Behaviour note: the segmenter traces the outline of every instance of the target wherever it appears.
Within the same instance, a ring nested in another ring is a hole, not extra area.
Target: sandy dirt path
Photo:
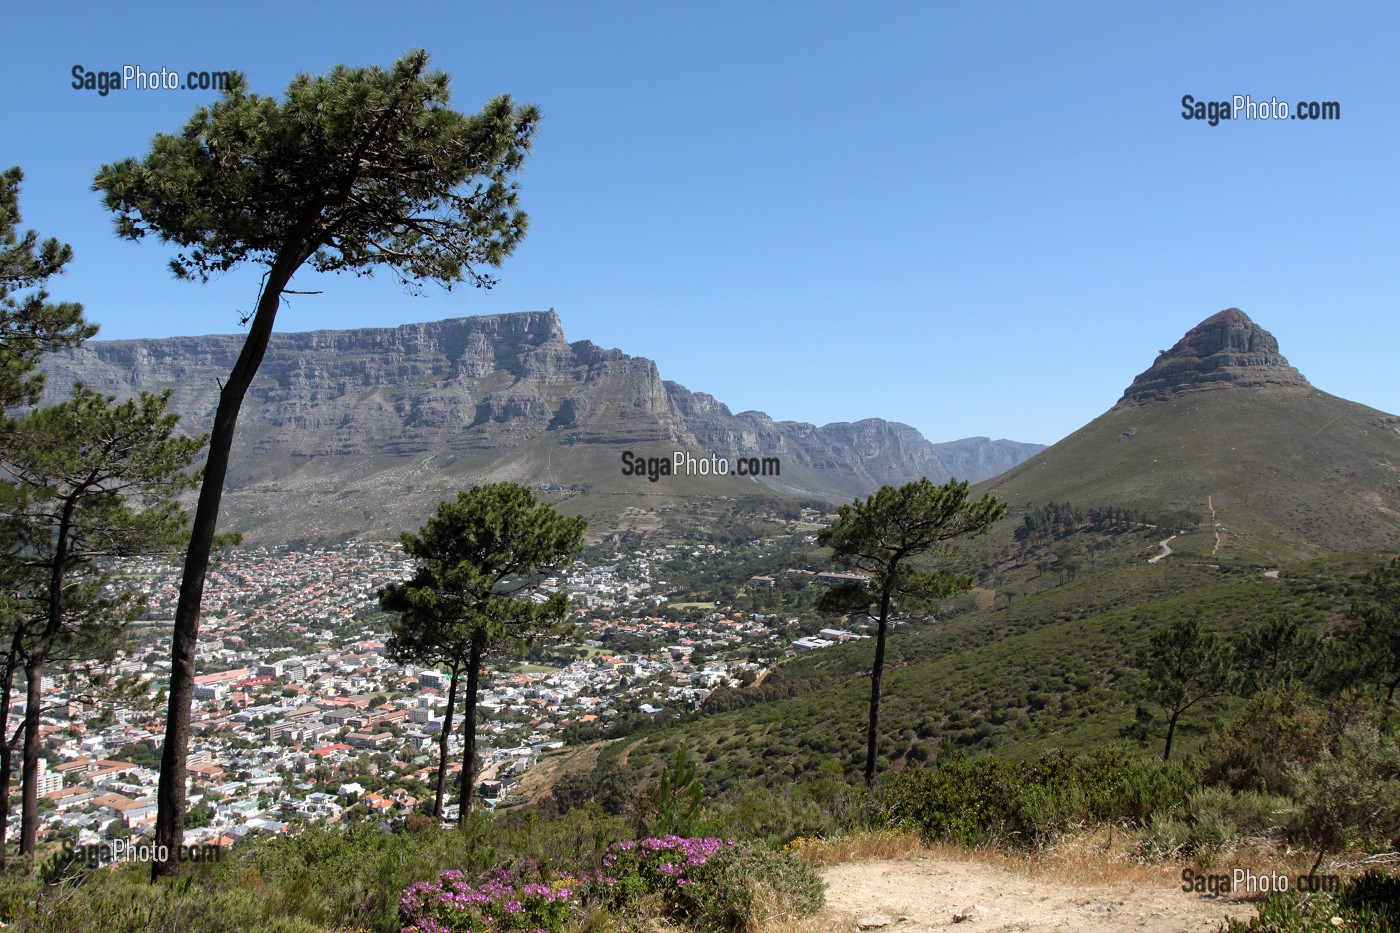
[[[1255,906],[1246,901],[1185,893],[1169,876],[1152,882],[1128,881],[1079,885],[1041,877],[975,861],[928,858],[913,860],[851,862],[827,868],[823,874],[828,883],[826,913],[833,931],[876,929],[897,933],[955,928],[960,931],[1085,931],[1133,930],[1170,933],[1215,931],[1224,917],[1247,918],[1254,915]]]

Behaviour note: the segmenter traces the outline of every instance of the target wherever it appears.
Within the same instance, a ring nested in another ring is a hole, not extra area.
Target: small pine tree
[[[657,808],[656,831],[658,835],[694,836],[700,834],[701,820],[700,812],[704,791],[703,785],[697,780],[697,763],[690,761],[685,745],[681,744],[669,766],[662,772],[657,794]]]
[[[1231,669],[1232,655],[1229,646],[1215,633],[1204,629],[1197,618],[1188,618],[1172,623],[1152,636],[1148,646],[1136,656],[1135,663],[1144,673],[1144,691],[1147,698],[1162,708],[1168,720],[1162,760],[1169,760],[1176,730],[1183,715],[1205,701],[1228,693],[1236,680]]]

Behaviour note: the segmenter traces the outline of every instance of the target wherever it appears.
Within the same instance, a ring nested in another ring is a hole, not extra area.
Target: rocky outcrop
[[[1277,342],[1271,334],[1256,324],[1242,310],[1230,308],[1213,315],[1192,329],[1170,349],[1161,353],[1150,368],[1136,377],[1116,405],[1121,406],[1145,403],[1189,392],[1234,387],[1312,388],[1306,379],[1280,354]]]

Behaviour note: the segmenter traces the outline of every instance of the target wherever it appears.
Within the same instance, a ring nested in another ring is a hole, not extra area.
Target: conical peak
[[[1310,384],[1280,353],[1276,339],[1237,308],[1229,308],[1211,316],[1192,329],[1169,350],[1161,353],[1149,369],[1138,375],[1119,402],[1119,406],[1148,402],[1188,392],[1225,388],[1281,387],[1310,388]]]

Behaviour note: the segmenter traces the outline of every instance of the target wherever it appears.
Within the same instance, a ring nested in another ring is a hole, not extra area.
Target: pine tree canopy
[[[582,545],[585,522],[581,517],[565,518],[518,483],[496,483],[461,492],[456,500],[441,503],[435,516],[415,535],[403,534],[404,551],[420,562],[413,579],[401,584],[392,584],[381,593],[382,607],[401,614],[392,646],[396,654],[425,661],[464,656],[474,638],[491,645],[546,632],[567,610],[567,596],[561,590],[540,603],[518,593],[534,582],[540,571],[565,566]]]
[[[428,55],[415,49],[389,69],[336,67],[328,76],[299,75],[288,85],[283,102],[248,92],[246,78],[236,74],[218,103],[198,109],[179,135],[157,134],[146,157],[104,165],[94,183],[117,218],[118,235],[135,241],[150,233],[180,248],[171,266],[178,277],[205,280],[246,260],[292,267],[308,262],[318,270],[369,274],[375,265],[388,265],[405,282],[492,284],[480,267],[499,265],[525,234],[526,216],[517,207],[517,187],[511,178],[521,167],[540,115],[533,106],[516,107],[508,96],[498,96],[471,117],[449,108],[448,75],[426,71]]]
[[[0,173],[0,421],[6,408],[35,403],[43,386],[42,376],[33,372],[38,357],[45,352],[78,343],[96,333],[97,327],[85,323],[79,303],[51,303],[43,287],[49,278],[60,273],[72,257],[72,248],[52,237],[41,241],[33,229],[20,234],[19,188],[24,175],[17,166]]]

